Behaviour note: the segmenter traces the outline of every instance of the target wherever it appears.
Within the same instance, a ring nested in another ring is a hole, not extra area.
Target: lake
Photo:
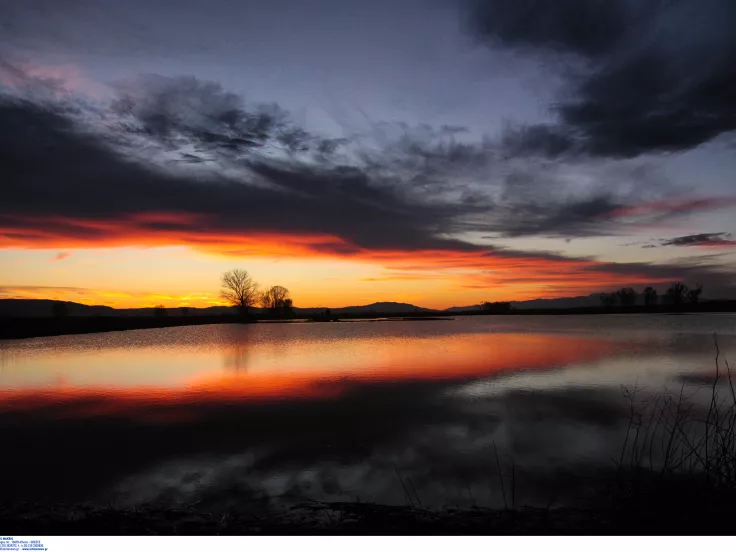
[[[1,501],[90,501],[127,506],[149,504],[276,508],[304,500],[369,501],[390,504],[421,504],[427,507],[529,505],[569,504],[584,500],[590,491],[585,474],[610,467],[620,453],[629,422],[629,405],[621,387],[650,395],[674,389],[694,397],[713,382],[717,339],[721,358],[736,364],[736,314],[673,315],[475,316],[451,320],[289,324],[211,325],[0,341],[0,438],[4,454],[0,477]]]

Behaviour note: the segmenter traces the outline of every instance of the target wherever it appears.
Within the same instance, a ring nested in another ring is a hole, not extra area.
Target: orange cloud
[[[214,226],[214,221],[205,216],[186,213],[156,213],[148,212],[133,214],[109,220],[97,219],[74,219],[63,217],[40,217],[4,216],[6,220],[12,221],[12,225],[0,226],[0,248],[47,249],[61,246],[69,248],[101,248],[131,246],[171,246],[182,245],[230,256],[314,256],[316,250],[323,247],[326,251],[353,250],[349,243],[337,237],[321,234],[283,235],[272,232],[256,232],[240,233],[234,230],[218,229]]]
[[[71,253],[67,252],[61,252],[52,258],[52,261],[60,261],[65,259],[71,256]]]
[[[214,218],[186,213],[148,213],[129,214],[116,219],[73,219],[61,217],[32,217],[8,216],[5,228],[0,226],[0,248],[89,248],[131,246],[186,246],[208,254],[230,257],[302,258],[336,260],[348,260],[382,267],[388,271],[372,281],[444,280],[453,290],[488,289],[499,299],[515,300],[583,294],[618,286],[671,282],[673,276],[643,264],[620,265],[582,258],[569,258],[559,255],[483,248],[457,242],[457,249],[390,250],[361,248],[339,237],[323,234],[279,234],[272,232],[242,231],[218,227]]]

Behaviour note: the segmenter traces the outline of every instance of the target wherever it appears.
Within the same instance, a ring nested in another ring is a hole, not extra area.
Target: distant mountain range
[[[54,315],[54,305],[59,301],[36,299],[0,299],[0,317],[48,317]],[[82,316],[86,317],[105,316],[154,316],[155,308],[134,308],[118,309],[108,306],[88,305],[72,302],[65,302],[66,316]],[[334,315],[343,315],[347,313],[364,314],[376,313],[377,315],[398,313],[403,314],[415,312],[440,312],[405,303],[389,302],[379,302],[368,305],[333,308],[329,308]],[[189,316],[208,315],[236,314],[236,307],[215,306],[203,308],[187,307]],[[294,307],[294,313],[298,316],[307,316],[323,312],[328,307],[302,308]],[[186,311],[182,308],[167,308],[167,314],[174,315],[184,315]],[[251,312],[258,313],[263,309],[253,308]]]
[[[561,309],[587,307],[596,307],[601,305],[599,293],[589,294],[591,295],[548,299],[536,299],[524,301],[518,301],[510,302],[513,309]],[[455,313],[479,309],[478,305],[453,307],[444,310]]]
[[[295,313],[308,315],[322,312],[328,308],[334,314],[343,314],[347,313],[362,314],[368,314],[372,313],[381,314],[392,314],[397,313],[404,314],[414,312],[443,312],[435,310],[416,306],[411,304],[396,302],[377,302],[368,305],[358,306],[352,306],[336,308],[323,307],[313,308],[294,308]]]
[[[478,305],[458,306],[442,310],[423,308],[411,304],[395,302],[379,302],[366,305],[329,308],[333,315],[342,315],[351,314],[362,315],[374,313],[378,315],[418,313],[435,313],[456,314],[480,309]],[[0,299],[0,317],[48,317],[54,315],[54,305],[58,301],[33,299]],[[530,309],[594,307],[600,306],[599,294],[583,296],[551,299],[537,299],[511,303],[514,309]],[[66,302],[66,316],[153,316],[155,308],[140,308],[118,309],[106,306],[94,306],[71,302]],[[215,306],[203,308],[187,308],[190,316],[236,313],[235,307]],[[299,308],[294,307],[295,316],[308,316],[323,312],[328,307]],[[185,311],[181,308],[166,308],[169,315],[183,315]],[[254,307],[253,312],[257,313],[262,310]]]

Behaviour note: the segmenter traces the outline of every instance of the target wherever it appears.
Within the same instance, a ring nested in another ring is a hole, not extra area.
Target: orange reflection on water
[[[232,371],[232,352],[225,348],[226,369],[214,368],[209,356],[194,357],[202,362],[201,369],[183,379],[172,378],[171,385],[154,384],[122,385],[115,383],[70,384],[62,378],[49,385],[29,385],[14,389],[0,390],[0,411],[37,410],[48,409],[58,416],[123,415],[169,421],[190,418],[195,414],[187,406],[204,404],[287,401],[338,397],[359,386],[380,383],[440,380],[451,382],[528,370],[543,370],[596,360],[614,354],[611,341],[599,338],[554,334],[487,333],[434,336],[418,338],[348,340],[331,344],[301,344],[286,348],[281,354],[256,347],[247,357],[247,371]],[[185,349],[180,352],[190,365],[192,352]],[[171,353],[167,370],[177,361],[176,353]],[[136,362],[133,353],[129,362]]]

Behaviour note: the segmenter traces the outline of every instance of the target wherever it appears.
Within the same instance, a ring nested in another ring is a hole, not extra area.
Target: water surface
[[[263,507],[302,499],[374,501],[397,504],[420,501],[426,506],[483,504],[497,507],[510,497],[498,488],[513,466],[515,500],[528,505],[575,500],[571,476],[604,466],[618,455],[626,427],[628,406],[621,393],[621,385],[655,393],[674,386],[703,387],[715,373],[715,332],[722,357],[736,360],[736,314],[691,315],[490,316],[424,321],[194,326],[31,339],[0,342],[0,435],[6,451],[0,477],[3,500],[91,500],[130,505],[152,502],[225,506],[254,503]]]

